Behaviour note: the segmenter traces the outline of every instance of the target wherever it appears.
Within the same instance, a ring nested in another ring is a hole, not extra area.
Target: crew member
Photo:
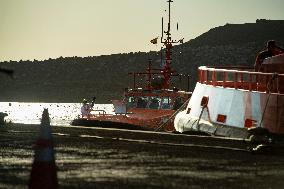
[[[87,103],[87,100],[85,99],[83,99],[83,104],[81,108],[81,111],[82,117],[85,117],[88,116],[86,117],[90,116],[90,112],[92,111],[92,105]]]
[[[276,45],[276,42],[274,40],[270,40],[267,42],[266,49],[267,50],[262,51],[257,55],[254,67],[255,69],[255,71],[262,71],[261,68],[261,66],[265,58],[271,57],[277,55],[284,53],[284,49]]]
[[[6,125],[4,124],[6,123],[4,118],[9,115],[6,113],[0,112],[0,126]]]
[[[94,96],[91,103],[91,104],[92,109],[94,105],[96,100],[96,97]]]

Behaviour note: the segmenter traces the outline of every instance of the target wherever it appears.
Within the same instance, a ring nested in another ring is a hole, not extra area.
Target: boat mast
[[[164,77],[164,81],[165,79],[163,86],[164,89],[169,89],[170,85],[171,74],[175,72],[171,69],[171,60],[172,62],[171,56],[172,52],[171,51],[174,43],[182,43],[183,41],[183,39],[179,40],[172,40],[171,35],[171,2],[172,4],[173,0],[168,0],[168,24],[167,31],[164,31],[163,22],[163,17],[162,20],[162,32],[161,43],[165,46],[166,50],[166,57],[165,64],[162,70],[162,73]],[[164,33],[166,34],[166,38],[164,38]]]
[[[171,54],[172,54],[171,50],[173,46],[173,44],[182,43],[183,43],[183,39],[177,40],[172,40],[171,35],[171,13],[170,15],[171,8],[171,4],[174,0],[167,0],[168,4],[168,10],[169,8],[168,15],[168,22],[167,31],[164,31],[163,22],[163,17],[162,20],[162,32],[161,43],[165,46],[166,52],[165,63],[163,63],[162,56],[162,47],[161,50],[161,63],[164,64],[163,67],[158,69],[152,68],[152,64],[150,59],[149,64],[147,70],[146,68],[146,72],[141,72],[129,73],[129,75],[133,75],[133,89],[137,89],[136,80],[136,76],[141,76],[146,75],[148,76],[147,80],[147,84],[146,88],[149,90],[155,89],[156,88],[152,86],[152,80],[154,75],[161,75],[163,76],[163,80],[161,83],[161,87],[159,83],[159,89],[169,89],[171,76],[177,76],[176,71],[172,69],[171,68]],[[164,34],[166,34],[166,36],[164,39]],[[154,39],[157,40],[158,38]],[[157,42],[156,40],[155,45]]]

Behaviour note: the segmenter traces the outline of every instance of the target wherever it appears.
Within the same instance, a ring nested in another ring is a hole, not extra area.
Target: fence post
[[[205,74],[206,80],[206,84],[210,83],[209,82],[208,79],[208,74],[209,76],[208,72],[209,72],[206,68]]]
[[[216,70],[213,70],[212,73],[212,80],[213,86],[216,86]]]
[[[253,74],[249,73],[249,91],[252,91],[252,75]]]
[[[244,89],[244,85],[243,76],[244,73],[240,73],[241,84],[241,88]]]
[[[226,87],[227,73],[225,70],[223,73],[223,87],[225,88]]]
[[[257,74],[255,75],[256,79],[256,91],[259,91],[259,74]]]
[[[238,89],[238,85],[237,87],[238,83],[238,74],[236,71],[234,74],[234,88],[237,89]]]
[[[200,83],[202,84],[203,83],[202,78],[202,73],[201,69],[198,69],[198,78]]]

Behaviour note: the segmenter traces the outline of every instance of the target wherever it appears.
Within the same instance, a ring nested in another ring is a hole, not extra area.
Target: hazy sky
[[[50,58],[73,56],[90,56],[114,54],[128,52],[158,50],[159,46],[152,45],[148,42],[157,36],[161,36],[161,16],[166,17],[166,13],[167,5],[166,0],[0,0],[0,61],[7,60],[19,60],[36,59],[40,60]],[[284,0],[175,0],[172,9],[173,26],[173,37],[177,39],[184,37],[186,41],[196,37],[207,31],[211,28],[223,25],[227,23],[247,23],[254,22],[259,18],[284,20]],[[179,32],[176,32],[176,22],[179,22]]]

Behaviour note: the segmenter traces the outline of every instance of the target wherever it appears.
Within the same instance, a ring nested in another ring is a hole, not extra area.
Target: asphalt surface
[[[109,129],[62,126],[53,126],[53,138],[55,146],[58,180],[60,188],[101,188],[105,189],[114,188],[194,188],[200,189],[205,188],[253,188],[262,189],[267,188],[278,189],[284,187],[284,157],[283,148],[270,150],[263,153],[251,153],[250,149],[254,146],[243,140],[229,140],[222,138],[214,138],[206,136],[185,136],[187,135]],[[27,188],[34,152],[33,147],[38,136],[38,125],[13,125],[0,128],[0,188]]]

